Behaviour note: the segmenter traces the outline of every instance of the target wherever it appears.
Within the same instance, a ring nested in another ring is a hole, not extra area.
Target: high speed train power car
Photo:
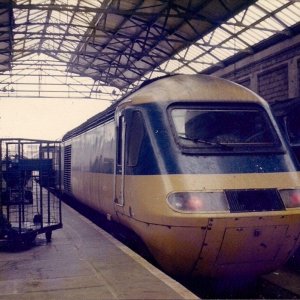
[[[300,176],[296,169],[294,159],[283,139],[266,102],[256,94],[244,87],[220,78],[203,75],[176,75],[156,80],[142,87],[66,134],[63,139],[64,192],[105,215],[110,220],[120,223],[134,231],[144,242],[162,269],[172,275],[217,277],[250,275],[254,276],[274,270],[285,263],[299,245],[300,223]]]

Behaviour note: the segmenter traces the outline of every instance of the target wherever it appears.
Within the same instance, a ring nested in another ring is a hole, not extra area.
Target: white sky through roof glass
[[[172,70],[185,70],[189,73],[191,69],[183,67],[185,66],[193,66],[194,74],[203,71],[214,63],[224,60],[272,36],[299,22],[300,18],[300,3],[296,1],[284,0],[258,0],[256,3],[227,21],[219,27],[196,42],[194,46],[190,46],[185,54],[186,58],[190,57],[191,61],[188,63],[179,61],[180,56],[175,55],[166,66],[163,64],[158,68],[172,73]],[[209,45],[206,50],[207,54],[203,55],[203,47],[199,46],[204,44]],[[198,69],[195,65],[195,61],[203,65]],[[187,50],[182,50],[181,53],[183,53]],[[210,54],[213,54],[214,60]],[[196,45],[198,45],[198,51]]]

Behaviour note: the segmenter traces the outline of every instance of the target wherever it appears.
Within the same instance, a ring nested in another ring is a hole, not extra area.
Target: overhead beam
[[[142,17],[152,17],[154,13],[142,11],[143,7],[139,10],[133,9],[124,10],[124,9],[110,7],[104,8],[94,7],[90,7],[78,5],[77,6],[73,5],[53,4],[21,4],[15,3],[12,7],[23,10],[44,10],[48,11],[50,10],[62,12],[70,12],[91,13],[108,15],[110,14],[123,16],[130,17],[134,15]],[[181,18],[192,20],[207,20],[208,18],[198,13],[187,11],[185,12],[179,12],[173,13],[163,12],[159,15],[162,17],[178,18],[183,19]]]

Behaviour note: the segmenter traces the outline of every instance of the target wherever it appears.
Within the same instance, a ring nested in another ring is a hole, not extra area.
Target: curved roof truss
[[[146,79],[173,73],[197,73],[224,66],[225,61],[237,55],[253,53],[260,42],[278,35],[283,38],[289,37],[295,33],[294,29],[300,19],[300,1],[291,0],[152,0],[0,0],[0,97],[61,97],[99,99],[113,101],[121,94],[125,94]]]

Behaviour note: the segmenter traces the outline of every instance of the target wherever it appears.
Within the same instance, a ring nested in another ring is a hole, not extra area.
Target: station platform
[[[28,299],[32,300],[61,299],[149,299],[199,299],[194,294],[150,264],[138,255],[71,208],[63,203],[63,228],[53,232],[51,243],[47,243],[44,235],[37,236],[34,247],[26,250],[11,252],[0,252],[0,299]]]

